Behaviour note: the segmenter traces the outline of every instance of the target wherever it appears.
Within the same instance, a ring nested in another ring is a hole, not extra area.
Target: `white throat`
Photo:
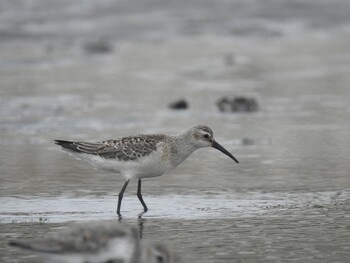
[[[179,165],[181,163],[191,154],[196,150],[198,149],[198,145],[197,147],[193,142],[192,134],[187,131],[187,132],[182,133],[175,137],[173,147],[175,147],[177,152],[174,156],[172,161],[175,167]]]

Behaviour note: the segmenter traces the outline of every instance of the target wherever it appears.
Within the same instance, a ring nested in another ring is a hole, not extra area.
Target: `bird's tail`
[[[60,145],[62,148],[70,150],[76,152],[81,152],[78,148],[76,144],[75,143],[71,141],[59,140],[55,140],[55,144]]]
[[[61,146],[63,149],[72,151],[73,152],[83,153],[90,154],[94,154],[94,155],[98,154],[98,151],[101,147],[106,146],[101,142],[94,143],[86,142],[76,142],[61,140],[55,140],[55,142],[56,144]],[[103,154],[103,153],[104,152],[100,153]]]

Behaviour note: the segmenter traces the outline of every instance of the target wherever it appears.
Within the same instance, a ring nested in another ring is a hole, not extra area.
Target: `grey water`
[[[101,140],[142,133],[163,133],[176,134],[195,124],[207,124],[213,129],[215,138],[241,162],[237,164],[218,151],[209,148],[198,150],[170,174],[143,181],[143,195],[150,211],[141,215],[142,207],[136,196],[136,182],[129,184],[123,203],[123,222],[137,226],[142,238],[164,242],[184,262],[348,262],[350,255],[350,48],[350,8],[348,1],[223,1],[84,1],[4,0],[0,5],[0,262],[42,262],[36,256],[7,246],[9,240],[39,238],[77,222],[116,219],[117,195],[124,182],[120,176],[76,160],[53,144],[53,139]],[[247,96],[258,100],[259,110],[253,113],[219,112],[216,102],[224,96]],[[175,111],[168,108],[169,103],[184,98],[190,103],[187,110]]]

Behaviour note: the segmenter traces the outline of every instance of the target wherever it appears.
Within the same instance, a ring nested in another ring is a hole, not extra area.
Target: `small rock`
[[[184,99],[180,99],[182,100],[176,101],[174,102],[169,105],[170,108],[173,109],[186,109],[188,108],[188,104],[187,101],[184,100]]]
[[[242,145],[254,145],[254,140],[250,138],[243,138],[242,141]]]
[[[111,45],[108,41],[103,39],[99,39],[99,40],[89,42],[84,45],[84,48],[87,53],[94,54],[108,53],[109,52],[112,50],[112,46]]]
[[[232,99],[226,98],[228,97],[222,97],[217,103],[217,105],[220,111],[225,112],[231,111],[232,112],[254,112],[258,110],[258,105],[257,101],[253,98],[241,97],[236,97]]]

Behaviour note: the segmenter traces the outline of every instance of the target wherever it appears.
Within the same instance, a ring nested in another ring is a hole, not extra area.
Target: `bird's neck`
[[[177,154],[176,154],[178,159],[180,164],[183,161],[198,148],[193,144],[193,140],[191,137],[192,135],[188,133],[185,132],[175,137],[175,144],[174,144],[176,148]]]

